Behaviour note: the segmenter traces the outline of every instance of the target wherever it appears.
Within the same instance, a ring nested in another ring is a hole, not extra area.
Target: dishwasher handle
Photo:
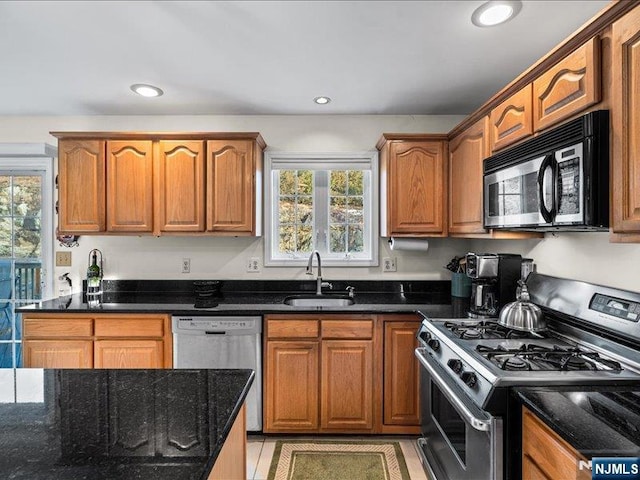
[[[205,334],[208,335],[226,335],[226,331],[205,331]]]

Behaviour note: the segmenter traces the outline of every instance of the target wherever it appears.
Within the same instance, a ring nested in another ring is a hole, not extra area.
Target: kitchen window
[[[265,160],[266,181],[265,186],[265,266],[305,265],[310,254],[316,249],[320,252],[325,266],[378,266],[378,189],[377,152],[338,154],[280,154],[267,152]]]

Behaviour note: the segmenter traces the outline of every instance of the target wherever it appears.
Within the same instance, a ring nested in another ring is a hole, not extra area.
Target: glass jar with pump
[[[87,304],[91,307],[100,305],[102,301],[103,258],[101,251],[97,249],[92,249],[89,254],[87,273],[86,292]]]

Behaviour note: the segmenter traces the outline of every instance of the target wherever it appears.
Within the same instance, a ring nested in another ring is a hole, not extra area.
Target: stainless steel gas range
[[[531,300],[543,309],[549,329],[539,334],[508,330],[494,322],[456,319],[424,319],[417,334],[419,346],[415,352],[420,364],[422,434],[418,444],[423,465],[433,478],[439,480],[491,479],[518,478],[518,463],[511,460],[509,440],[517,436],[519,417],[509,396],[511,387],[523,386],[640,384],[640,294],[581,282],[532,273],[527,280]]]

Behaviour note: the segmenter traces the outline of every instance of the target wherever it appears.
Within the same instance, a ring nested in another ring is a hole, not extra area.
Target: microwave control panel
[[[626,320],[637,322],[640,317],[640,303],[633,302],[626,300],[616,298],[601,294],[595,294],[591,302],[590,308],[597,311],[619,318]]]

